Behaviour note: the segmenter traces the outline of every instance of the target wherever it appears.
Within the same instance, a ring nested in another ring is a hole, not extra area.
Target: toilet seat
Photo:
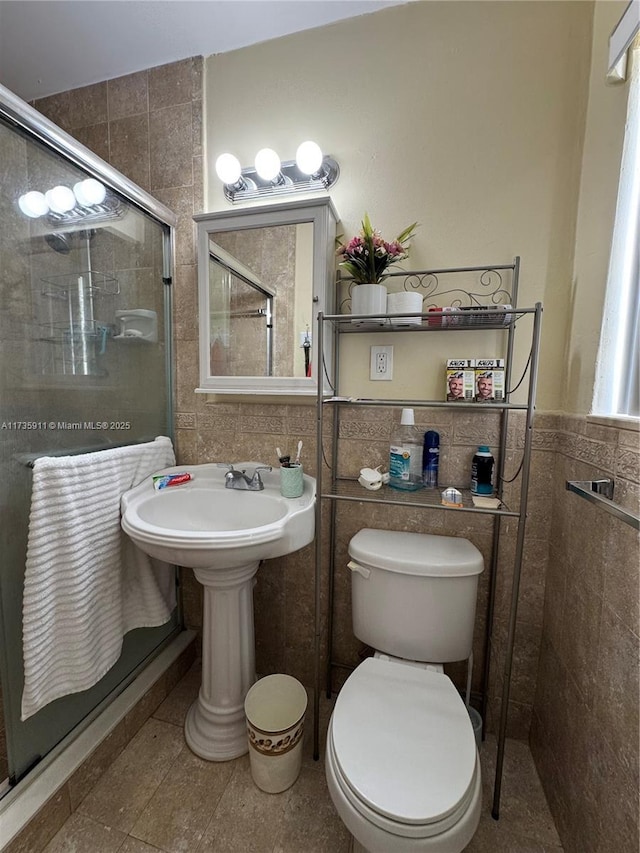
[[[330,724],[328,750],[337,781],[346,799],[367,820],[387,832],[409,838],[424,838],[438,834],[455,825],[468,808],[477,785],[478,761],[474,734],[467,710],[456,689],[448,677],[434,671],[404,666],[400,663],[369,657],[349,677],[339,694]]]

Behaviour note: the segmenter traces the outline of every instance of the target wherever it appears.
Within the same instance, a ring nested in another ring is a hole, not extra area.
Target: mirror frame
[[[286,203],[248,207],[213,213],[200,214],[193,217],[197,225],[198,288],[199,294],[199,355],[200,371],[199,386],[195,392],[214,394],[260,395],[317,394],[318,360],[312,356],[312,377],[244,376],[215,376],[210,373],[210,331],[209,268],[210,240],[216,241],[216,235],[223,232],[308,223],[313,224],[313,271],[312,294],[314,324],[318,312],[333,313],[335,304],[335,243],[338,215],[329,196]],[[332,338],[329,324],[324,324],[326,329],[323,344],[325,366],[323,388],[329,393],[326,377],[331,374]],[[311,330],[312,342],[317,335],[317,327]]]

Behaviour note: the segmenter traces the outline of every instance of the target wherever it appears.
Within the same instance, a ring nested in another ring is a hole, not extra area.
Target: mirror
[[[331,313],[334,309],[336,212],[330,199],[325,198],[247,208],[194,216],[198,230],[198,261],[200,364],[199,392],[235,394],[316,394],[318,375],[326,376],[331,350],[330,336],[322,343],[326,371],[318,369],[315,343],[317,312]]]

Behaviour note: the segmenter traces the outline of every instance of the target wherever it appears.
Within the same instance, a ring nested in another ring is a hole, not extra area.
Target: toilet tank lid
[[[484,566],[482,554],[469,540],[457,537],[363,528],[350,541],[348,551],[351,558],[364,566],[386,570],[391,572],[429,577],[459,577],[477,575],[483,571]]]

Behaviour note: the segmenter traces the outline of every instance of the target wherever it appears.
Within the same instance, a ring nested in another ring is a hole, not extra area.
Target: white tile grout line
[[[44,804],[63,786],[99,743],[108,736],[159,678],[191,643],[195,636],[194,631],[183,631],[146,667],[124,691],[119,695],[78,735],[71,733],[47,756],[35,771],[33,779],[26,778],[0,802],[0,852],[4,849],[30,821]]]

